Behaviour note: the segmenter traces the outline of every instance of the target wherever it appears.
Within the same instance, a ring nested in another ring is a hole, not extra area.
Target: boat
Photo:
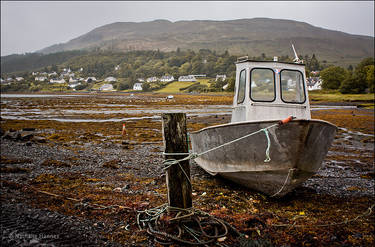
[[[316,173],[322,165],[324,159],[332,143],[337,130],[336,126],[328,122],[311,118],[305,74],[305,65],[298,59],[290,63],[278,62],[276,57],[271,61],[256,61],[243,57],[236,61],[236,75],[231,122],[226,124],[212,126],[190,133],[192,151],[195,155],[195,162],[207,172],[214,176],[218,175],[242,185],[270,196],[282,197],[294,189]]]

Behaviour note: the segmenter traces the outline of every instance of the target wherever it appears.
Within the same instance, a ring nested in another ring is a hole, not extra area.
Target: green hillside
[[[220,53],[227,51],[236,56],[244,55],[259,56],[263,53],[272,56],[292,55],[291,50],[291,43],[295,44],[298,54],[315,54],[321,59],[339,65],[357,64],[364,57],[374,56],[374,37],[353,35],[337,31],[329,30],[313,26],[307,23],[287,20],[260,18],[223,21],[182,21],[172,22],[164,20],[157,20],[149,22],[118,22],[99,27],[66,43],[55,45],[41,50],[42,53],[50,53],[71,50],[78,50],[82,49],[91,50],[127,51],[144,50],[174,51],[178,48],[184,50],[191,49],[197,51],[201,49],[210,49]]]

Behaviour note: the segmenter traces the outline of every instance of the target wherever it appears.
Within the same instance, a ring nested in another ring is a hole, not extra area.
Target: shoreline
[[[122,123],[70,123],[47,120],[13,120],[1,119],[1,127],[9,136],[2,136],[1,147],[1,192],[0,197],[5,213],[14,210],[9,217],[2,216],[4,235],[3,246],[19,245],[24,241],[30,243],[33,239],[11,239],[13,231],[40,236],[55,235],[59,232],[47,227],[52,224],[56,230],[63,230],[62,224],[74,227],[73,221],[77,224],[77,232],[68,231],[57,239],[38,239],[39,243],[64,243],[68,245],[83,243],[101,246],[155,246],[154,240],[136,226],[135,211],[149,209],[165,203],[167,199],[164,173],[161,168],[163,147],[161,128],[161,123],[147,119],[128,121],[126,125],[126,135],[122,137]],[[280,199],[269,198],[260,193],[244,188],[219,177],[211,177],[191,161],[193,192],[193,206],[229,223],[242,233],[248,236],[247,243],[270,243],[274,246],[288,245],[299,246],[303,244],[333,246],[353,245],[370,246],[375,242],[374,214],[360,217],[375,202],[374,189],[374,126],[373,109],[354,108],[312,111],[312,117],[332,122],[339,127],[338,133],[321,170],[297,189]],[[78,109],[106,104],[105,109],[129,103],[125,98],[80,97],[69,99],[51,97],[42,100],[34,99],[26,102],[18,98],[15,106],[11,101],[8,106],[32,109],[36,106],[62,114],[62,109]],[[222,97],[201,96],[192,98],[185,95],[176,97],[174,101],[166,101],[160,97],[139,97],[136,102],[131,102],[136,109],[140,104],[155,108],[174,106],[186,106],[186,101],[193,105],[223,103]],[[187,120],[188,132],[230,121],[230,116],[213,115],[206,116],[192,116]],[[83,205],[118,205],[122,207],[96,210]],[[31,223],[26,220],[33,216],[40,224],[32,231],[27,230]],[[224,243],[228,245],[239,244],[239,239],[230,234]],[[352,222],[341,225],[343,221],[358,218]],[[51,222],[48,215],[53,215],[57,221]],[[314,227],[323,224],[333,224],[328,227]],[[367,135],[354,135],[356,131]],[[304,225],[305,227],[293,227],[293,225]],[[100,118],[108,117],[101,114]]]

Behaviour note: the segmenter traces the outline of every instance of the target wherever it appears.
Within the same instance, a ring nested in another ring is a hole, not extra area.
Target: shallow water
[[[156,105],[152,106],[147,104],[157,102],[164,101],[164,97],[156,98],[148,98],[144,96],[118,95],[94,95],[62,94],[1,94],[1,118],[15,120],[51,120],[65,122],[115,122],[132,120],[153,119],[160,119],[161,113],[171,113],[182,112],[187,114],[187,116],[198,116],[200,117],[214,115],[230,115],[232,110],[232,105],[182,105]],[[312,111],[320,110],[347,109],[357,108],[354,106],[318,106],[314,105],[310,107]],[[82,96],[91,98],[85,102],[70,101],[66,98],[72,97],[76,98]],[[51,104],[48,103],[51,98],[57,99],[61,98],[60,102]],[[140,100],[146,104],[131,104],[132,100]],[[125,104],[121,100],[128,101],[130,104]],[[38,98],[42,99],[42,101],[32,101]],[[111,102],[115,97],[116,101]],[[117,116],[122,114],[125,116]]]

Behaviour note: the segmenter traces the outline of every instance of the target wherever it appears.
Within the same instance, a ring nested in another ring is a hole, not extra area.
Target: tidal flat
[[[186,112],[188,132],[214,125],[230,122],[232,97],[228,95],[175,95],[173,99],[166,100],[166,95],[156,94],[110,94],[32,95],[1,95],[1,208],[2,246],[12,246],[40,244],[52,244],[56,246],[158,246],[145,230],[139,230],[136,220],[136,212],[158,206],[167,202],[165,176],[162,169],[163,149],[161,114],[168,112]],[[230,235],[222,242],[215,242],[223,246],[373,246],[375,242],[374,191],[374,109],[365,109],[353,104],[333,104],[318,105],[314,102],[312,106],[312,118],[326,120],[336,125],[338,129],[334,142],[319,172],[295,190],[282,198],[271,198],[218,177],[209,176],[191,160],[191,170],[194,207],[225,221],[235,227],[246,238]],[[126,129],[123,135],[123,123]]]

